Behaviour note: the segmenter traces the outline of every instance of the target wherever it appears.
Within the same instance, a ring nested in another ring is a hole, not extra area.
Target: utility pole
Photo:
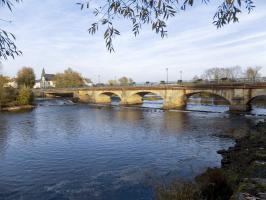
[[[166,84],[168,84],[168,68],[166,68]]]

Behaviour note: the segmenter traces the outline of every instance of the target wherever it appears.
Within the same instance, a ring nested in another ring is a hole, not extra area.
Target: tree
[[[6,58],[11,57],[13,58],[22,54],[23,53],[19,50],[18,49],[14,42],[16,38],[15,37],[13,34],[7,31],[0,28],[0,59],[8,59]],[[0,7],[7,7],[12,13],[12,9],[14,6],[14,2],[18,3],[22,0],[0,0]],[[4,20],[0,19],[3,22],[9,23],[9,21]]]
[[[28,105],[32,104],[34,99],[32,91],[27,87],[24,86],[20,88],[17,98],[17,103],[20,105]]]
[[[108,81],[109,85],[114,86],[114,85],[118,85],[118,84],[117,80],[110,80]]]
[[[122,77],[119,79],[118,80],[120,84],[121,85],[125,85],[123,86],[129,85],[133,83],[133,80],[130,78],[124,77]]]
[[[55,84],[57,88],[62,88],[77,87],[81,87],[85,86],[82,76],[77,72],[74,71],[70,68],[68,68],[68,69],[63,72],[65,73],[60,73],[56,74],[54,78]]]
[[[102,1],[88,0],[82,3],[76,3],[80,6],[81,10],[86,9],[92,9],[96,18],[97,15],[97,20],[93,22],[88,30],[91,35],[94,35],[98,30],[100,25],[105,28],[104,37],[107,49],[111,52],[114,52],[113,40],[116,36],[120,35],[120,31],[114,26],[114,22],[122,18],[129,21],[132,25],[132,32],[136,37],[140,32],[142,26],[147,24],[151,26],[152,30],[159,34],[163,39],[167,34],[166,28],[168,19],[175,17],[177,12],[186,10],[190,6],[194,6],[195,2],[200,2],[206,4],[212,0],[139,0],[130,1],[118,0],[106,0]],[[254,3],[255,0],[222,0],[222,3],[218,7],[213,18],[213,23],[218,29],[227,24],[238,22],[239,16],[244,7],[250,13],[255,6]]]
[[[33,87],[35,83],[35,74],[33,68],[29,67],[23,67],[22,69],[18,71],[17,76],[17,82],[19,87],[24,87],[24,86],[29,88],[33,88]]]
[[[1,107],[4,95],[4,85],[7,81],[6,77],[5,77],[2,75],[0,75],[0,107]]]
[[[256,78],[260,77],[259,71],[263,68],[258,66],[256,67],[248,67],[245,72],[245,78],[246,78],[250,80],[255,81],[256,79]]]
[[[212,79],[218,80],[223,78],[230,79],[235,79],[240,78],[240,77],[242,73],[241,67],[237,66],[233,67],[225,68],[211,68],[205,71],[203,75],[202,74],[202,78],[210,80],[214,80]]]
[[[200,79],[196,74],[193,78],[193,81],[196,81]]]

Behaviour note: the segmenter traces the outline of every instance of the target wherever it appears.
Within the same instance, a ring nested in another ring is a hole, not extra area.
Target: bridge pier
[[[95,103],[100,104],[110,104],[111,102],[111,98],[107,95],[101,95],[97,96],[97,98],[95,99]]]
[[[172,97],[170,94],[168,97],[168,94],[164,100],[164,102],[163,109],[167,110],[172,109],[183,109],[185,108],[187,103],[187,99],[186,95],[182,95],[184,94],[181,95]]]
[[[125,97],[121,99],[120,105],[138,105],[143,103],[142,97],[140,95],[134,94],[136,95],[133,95],[129,97]]]
[[[245,91],[247,92],[239,90],[235,90],[234,95],[230,100],[230,104],[229,109],[230,112],[247,112],[251,110],[251,105],[247,103],[250,98],[251,98],[250,92],[249,90]]]
[[[229,107],[229,111],[234,113],[235,112],[247,112],[251,110],[251,106],[249,105],[243,104],[239,104],[237,105],[230,105]]]

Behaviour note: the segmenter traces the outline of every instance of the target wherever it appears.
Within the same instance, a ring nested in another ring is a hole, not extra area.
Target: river
[[[215,151],[233,146],[234,141],[227,137],[220,137],[223,133],[233,134],[246,131],[259,120],[265,117],[226,114],[220,107],[221,113],[187,112],[175,111],[164,111],[157,109],[158,105],[153,102],[145,102],[143,107],[154,107],[146,108],[97,106],[81,104],[74,104],[67,100],[43,100],[38,102],[39,106],[32,111],[17,113],[0,113],[0,200],[47,200],[51,199],[62,200],[113,199],[120,200],[141,199],[146,200],[155,198],[155,190],[156,186],[169,183],[176,179],[191,180],[197,175],[203,172],[208,167],[219,167],[221,158]]]

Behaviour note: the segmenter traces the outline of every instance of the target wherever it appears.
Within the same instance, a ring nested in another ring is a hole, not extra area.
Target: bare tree
[[[133,83],[133,80],[130,78],[124,77],[122,77],[119,79],[118,80],[121,86],[122,85],[129,85]]]
[[[259,71],[263,68],[259,66],[255,66],[257,67],[248,67],[245,72],[245,78],[249,79],[250,80],[255,81],[256,79],[256,78],[260,77]]]
[[[114,85],[118,85],[118,81],[116,80],[110,80],[108,81],[109,85],[114,86]]]
[[[199,76],[195,75],[193,78],[193,81],[196,81],[200,79]]]
[[[207,79],[209,80],[213,79],[218,80],[224,78],[233,80],[234,79],[240,78],[242,71],[240,66],[234,66],[236,67],[222,68],[215,67],[217,68],[211,68],[205,71],[203,75],[202,76],[203,79]]]

